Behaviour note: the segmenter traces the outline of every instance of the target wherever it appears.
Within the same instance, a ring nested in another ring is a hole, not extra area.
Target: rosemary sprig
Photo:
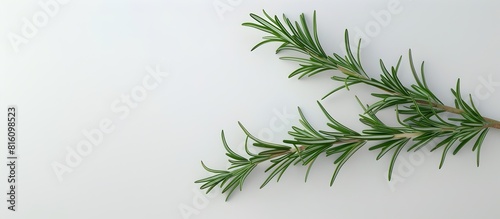
[[[370,78],[361,65],[360,54],[361,39],[358,44],[357,55],[354,55],[350,45],[348,30],[345,31],[345,48],[347,54],[343,57],[334,52],[332,56],[327,55],[322,48],[317,32],[316,11],[313,15],[313,26],[312,31],[308,26],[304,14],[300,15],[300,22],[292,22],[283,14],[283,22],[276,16],[272,17],[263,11],[265,18],[259,16],[254,14],[250,15],[257,23],[244,23],[242,25],[258,29],[271,35],[263,36],[263,40],[251,49],[253,50],[265,44],[273,42],[277,42],[281,44],[277,49],[276,53],[288,50],[298,52],[309,57],[290,56],[282,57],[280,59],[293,61],[299,63],[300,67],[289,75],[290,78],[300,74],[299,79],[305,76],[309,77],[328,70],[340,70],[345,75],[335,76],[332,77],[333,80],[342,82],[343,84],[323,97],[323,99],[332,94],[342,89],[348,89],[350,85],[360,84],[364,84],[381,89],[384,93],[375,93],[371,95],[381,99],[370,106],[369,111],[376,111],[397,105],[417,103],[419,105],[428,105],[434,107],[437,113],[444,112],[448,112],[456,114],[462,114],[467,117],[474,116],[470,113],[472,110],[459,94],[459,85],[457,85],[457,90],[452,92],[456,98],[455,107],[445,106],[429,88],[425,80],[424,69],[424,62],[422,62],[420,69],[420,76],[418,74],[413,61],[411,50],[409,52],[409,60],[412,73],[416,83],[408,87],[403,85],[397,75],[402,58],[401,56],[396,66],[388,69],[382,60],[380,60],[380,65],[382,72],[380,76],[381,80]],[[486,117],[482,117],[487,126],[495,128],[500,128],[500,122]]]
[[[416,151],[433,141],[438,142],[431,150],[443,149],[439,169],[443,166],[446,157],[450,151],[454,156],[470,142],[474,142],[472,149],[477,155],[477,165],[479,166],[481,146],[490,128],[500,129],[500,122],[481,115],[475,106],[470,95],[468,102],[462,98],[459,79],[451,91],[455,99],[454,107],[445,105],[429,88],[425,79],[423,61],[420,67],[421,72],[417,73],[410,49],[408,57],[415,84],[406,87],[398,78],[398,72],[402,59],[401,55],[396,65],[389,68],[380,59],[380,79],[371,78],[362,67],[359,55],[360,42],[355,56],[350,47],[348,31],[345,32],[345,45],[347,54],[343,57],[335,53],[331,56],[327,55],[321,46],[317,32],[316,12],[313,16],[312,29],[308,27],[304,14],[300,15],[300,22],[291,22],[284,14],[282,22],[277,16],[271,17],[264,11],[264,17],[251,14],[256,23],[246,23],[242,25],[255,28],[271,35],[263,36],[263,41],[257,44],[252,50],[270,42],[277,42],[281,44],[277,49],[277,53],[287,50],[298,52],[302,56],[287,56],[280,59],[298,62],[300,67],[288,76],[308,77],[329,70],[338,70],[344,74],[331,77],[344,84],[329,92],[324,98],[342,89],[348,89],[350,85],[363,84],[378,88],[384,93],[371,93],[379,99],[375,103],[365,106],[359,101],[364,111],[359,120],[368,127],[359,133],[336,121],[318,101],[318,104],[328,121],[327,125],[332,130],[317,130],[308,121],[299,107],[299,111],[301,127],[292,126],[289,134],[294,138],[285,140],[280,144],[263,141],[255,137],[240,123],[238,123],[248,138],[245,144],[246,155],[240,155],[231,150],[226,141],[223,132],[221,137],[231,166],[226,170],[209,169],[202,161],[202,166],[214,175],[195,181],[202,184],[201,189],[207,189],[208,193],[216,186],[222,187],[228,198],[238,186],[241,190],[246,177],[260,164],[269,160],[270,166],[264,171],[270,173],[260,188],[268,184],[274,177],[278,181],[290,166],[300,164],[307,166],[306,179],[316,159],[321,155],[336,156],[333,162],[336,166],[330,184],[331,186],[338,175],[340,170],[353,154],[369,142],[373,144],[368,150],[379,150],[377,161],[390,152],[392,155],[389,167],[388,179],[390,180],[396,160],[401,151]],[[396,116],[399,126],[395,127],[388,126],[376,116],[377,111],[391,107],[395,108]],[[253,146],[262,149],[258,154],[250,153],[248,139],[254,141]],[[459,116],[444,119],[441,114],[447,112]]]

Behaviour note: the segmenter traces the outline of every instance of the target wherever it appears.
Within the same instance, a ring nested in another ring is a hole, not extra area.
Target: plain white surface
[[[500,192],[498,131],[491,131],[483,145],[481,167],[475,168],[475,154],[466,149],[456,156],[448,156],[444,169],[438,170],[440,153],[402,154],[396,170],[399,182],[391,185],[386,178],[389,158],[375,161],[376,153],[363,148],[345,165],[333,187],[327,186],[334,167],[328,157],[317,161],[307,183],[303,182],[305,167],[291,167],[279,183],[272,182],[265,189],[258,189],[265,176],[259,167],[248,179],[242,192],[236,192],[228,203],[222,195],[201,196],[193,181],[209,175],[201,168],[200,159],[215,169],[227,166],[219,132],[224,129],[230,145],[240,152],[244,137],[236,123],[241,120],[251,132],[278,143],[293,124],[297,124],[296,106],[300,106],[313,123],[322,128],[324,120],[315,102],[339,83],[329,81],[330,72],[303,80],[287,79],[287,75],[296,68],[296,64],[279,60],[274,53],[275,45],[268,45],[253,52],[248,51],[264,34],[240,25],[250,20],[249,13],[261,14],[263,8],[271,14],[286,14],[295,20],[302,11],[309,18],[317,10],[321,41],[329,52],[340,51],[344,30],[370,32],[369,42],[362,50],[362,58],[366,69],[373,75],[378,74],[378,58],[391,65],[411,47],[416,61],[426,60],[427,75],[431,88],[449,105],[452,99],[449,89],[454,86],[456,78],[462,78],[463,93],[471,93],[484,116],[499,117],[497,62],[500,55],[498,1],[387,1],[279,1],[265,2],[213,0],[207,1],[66,1],[52,17],[16,52],[8,37],[11,33],[22,35],[23,19],[30,19],[43,10],[39,4],[49,0],[0,1],[0,96],[2,113],[10,103],[19,106],[19,151],[20,157],[18,211],[12,214],[1,204],[0,218],[252,218],[499,218],[498,199]],[[77,165],[59,181],[52,166],[55,162],[64,163],[69,150],[74,150],[85,137],[83,132],[98,128],[102,120],[111,121],[114,129]],[[322,102],[340,121],[360,129],[357,114],[361,112],[353,98],[355,93],[368,103],[370,89],[357,87],[351,92],[341,92]],[[113,108],[113,103],[123,107],[122,96],[137,92],[148,74],[146,67],[168,73],[156,87],[146,91],[144,98],[134,102],[127,113]],[[389,10],[388,4],[398,4],[398,13],[392,13],[390,20],[379,22],[374,14]],[[6,165],[0,165],[0,191],[6,190]],[[411,79],[406,67],[401,76],[408,84]],[[0,160],[4,163],[6,154],[3,148]],[[495,82],[486,87],[488,76]],[[0,133],[6,133],[5,125],[1,125]],[[219,12],[213,5],[226,9]]]

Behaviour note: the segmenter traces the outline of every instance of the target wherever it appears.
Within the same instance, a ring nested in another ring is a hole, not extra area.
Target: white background
[[[313,11],[317,10],[321,41],[328,52],[340,52],[344,29],[349,29],[353,38],[367,35],[361,56],[366,70],[374,77],[379,74],[378,59],[382,57],[388,65],[394,65],[401,54],[405,60],[401,77],[407,83],[411,83],[406,61],[408,48],[412,48],[416,61],[425,60],[429,85],[447,104],[452,104],[450,89],[460,77],[464,93],[471,93],[484,116],[499,118],[498,61],[500,54],[499,1],[412,1],[408,0],[324,1],[277,1],[262,3],[242,0],[140,1],[62,1],[58,9],[17,47],[10,39],[14,35],[23,37],[22,29],[44,10],[39,4],[50,0],[14,1],[1,0],[0,7],[0,98],[4,122],[7,104],[19,106],[19,184],[17,213],[8,212],[4,193],[7,189],[6,144],[2,143],[0,174],[0,218],[248,218],[499,218],[500,185],[498,131],[491,131],[482,148],[481,167],[476,167],[475,154],[468,147],[455,156],[449,155],[443,169],[438,168],[441,153],[402,154],[394,172],[400,181],[388,183],[386,175],[390,157],[375,161],[376,153],[363,148],[345,165],[333,187],[328,186],[333,168],[332,157],[317,161],[306,184],[303,179],[306,168],[299,166],[290,168],[279,183],[272,182],[263,189],[258,189],[265,176],[262,168],[257,168],[244,185],[243,192],[235,192],[229,202],[224,202],[225,196],[214,193],[205,198],[193,181],[209,175],[201,168],[200,159],[212,168],[225,168],[227,164],[219,133],[224,129],[229,143],[240,153],[244,136],[236,122],[241,121],[254,134],[279,143],[293,124],[297,124],[296,106],[300,106],[308,118],[319,127],[324,127],[325,120],[316,104],[317,100],[339,84],[330,80],[331,72],[300,80],[286,78],[298,65],[280,60],[273,52],[277,45],[268,45],[250,53],[250,49],[264,34],[240,25],[250,20],[249,13],[261,14],[262,10],[296,19],[301,12],[311,19]],[[322,102],[336,118],[352,127],[361,129],[357,117],[361,110],[353,98],[355,94],[368,104],[372,100],[368,94],[374,90],[357,86],[350,92],[343,91]],[[53,164],[69,165],[64,159],[86,138],[83,133],[97,129],[101,120],[112,121],[113,131],[104,134],[92,151],[58,180]],[[156,87],[145,92],[145,98],[135,100],[129,114],[112,109],[113,103],[124,107],[121,98],[141,89],[149,67],[168,74]],[[382,20],[379,15],[389,11],[389,2],[398,10]],[[391,111],[381,118],[391,121]],[[6,134],[6,125],[1,125],[0,133]]]

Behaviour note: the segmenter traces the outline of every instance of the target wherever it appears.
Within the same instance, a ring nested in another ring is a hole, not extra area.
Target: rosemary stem
[[[429,106],[429,105],[437,109],[440,109],[450,113],[456,114],[460,114],[464,113],[464,110],[434,102],[430,102],[422,100],[416,100],[416,103],[420,105],[425,105]],[[354,72],[341,66],[337,66],[337,69],[344,74],[348,76],[356,77],[362,79],[368,80],[368,78],[364,76],[360,73],[358,72]],[[500,121],[490,118],[486,117],[482,117],[486,122],[485,128],[491,128],[500,129]],[[374,86],[386,92],[396,96],[397,96],[412,98],[407,96],[400,93]]]
[[[307,147],[308,146],[302,145],[296,148],[292,148],[288,151],[286,151],[274,154],[269,157],[270,159],[275,158],[280,156],[285,155],[292,153],[304,151]]]
[[[441,104],[435,103],[431,103],[433,107],[444,110],[448,112],[456,114],[460,114],[464,112],[463,110],[448,106]],[[485,128],[491,128],[500,129],[500,121],[486,117],[483,117],[483,118],[487,123],[485,126]]]
[[[409,132],[407,133],[395,134],[393,138],[395,139],[404,138],[412,138],[417,137],[423,134],[422,132]]]
[[[370,78],[368,78],[360,73],[356,73],[352,71],[341,66],[337,66],[337,69],[343,73],[349,76],[355,77],[368,80]]]
[[[450,113],[456,114],[460,114],[464,113],[464,110],[434,102],[430,102],[421,100],[415,100],[416,103],[420,105],[425,105],[429,106],[429,105],[437,109],[440,109]],[[487,117],[482,117],[486,122],[485,128],[491,128],[500,129],[500,121]],[[355,73],[349,70],[339,66],[338,69],[343,73],[350,76],[363,76],[358,73]],[[404,97],[408,97],[408,96],[395,92],[380,88],[378,88],[393,95],[398,96]]]

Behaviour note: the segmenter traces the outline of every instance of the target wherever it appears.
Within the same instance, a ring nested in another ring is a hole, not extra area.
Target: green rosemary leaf
[[[282,175],[285,171],[293,162],[298,157],[291,154],[288,155],[286,155],[281,161],[276,163],[272,166],[274,170],[271,172],[264,182],[260,187],[261,188],[265,187],[275,176],[279,175],[277,179],[278,182]],[[269,170],[271,170],[271,169],[267,169],[266,172]]]
[[[397,158],[399,154],[402,150],[406,144],[406,143],[411,139],[407,138],[399,141],[395,146],[395,148],[393,156],[391,160],[391,161],[388,174],[388,180],[390,181],[392,177],[392,174],[395,163]]]
[[[307,182],[308,177],[311,169],[316,159],[313,159],[308,165],[308,167],[306,171],[304,182]]]
[[[389,146],[394,144],[400,141],[400,139],[392,139],[387,141],[386,141],[379,144],[377,144],[369,148],[369,150],[375,150],[377,149],[389,147]],[[381,158],[382,156],[379,155],[377,158],[377,160]]]
[[[289,150],[290,148],[291,147],[279,144],[267,142],[259,139],[252,135],[248,131],[241,123],[242,122],[238,122],[241,128],[249,138],[255,141],[254,145],[261,147],[274,149],[281,150]]]
[[[227,156],[236,160],[239,160],[246,161],[247,159],[239,155],[232,150],[231,150],[226,141],[223,130],[221,133],[221,137],[223,142],[224,148],[225,148],[227,152],[226,154]]]
[[[439,167],[439,169],[441,169],[443,165],[447,154],[449,150],[452,146],[457,140],[458,139],[454,138],[450,140],[446,143],[445,149],[444,147],[441,160]]]
[[[472,150],[475,151],[477,148],[477,166],[479,166],[480,160],[480,152],[481,146],[489,130],[490,129],[484,129],[479,136],[477,140],[474,145]]]
[[[333,174],[330,182],[330,186],[332,186],[338,174],[343,166],[355,152],[361,148],[366,142],[358,142],[360,143],[353,144],[351,148],[344,153],[341,157],[343,159],[336,159],[338,160],[334,163],[338,164]]]
[[[481,129],[478,130],[474,131],[473,131],[466,135],[460,139],[459,140],[461,141],[459,145],[457,146],[453,152],[453,155],[456,155],[466,144],[480,132],[481,132]]]

